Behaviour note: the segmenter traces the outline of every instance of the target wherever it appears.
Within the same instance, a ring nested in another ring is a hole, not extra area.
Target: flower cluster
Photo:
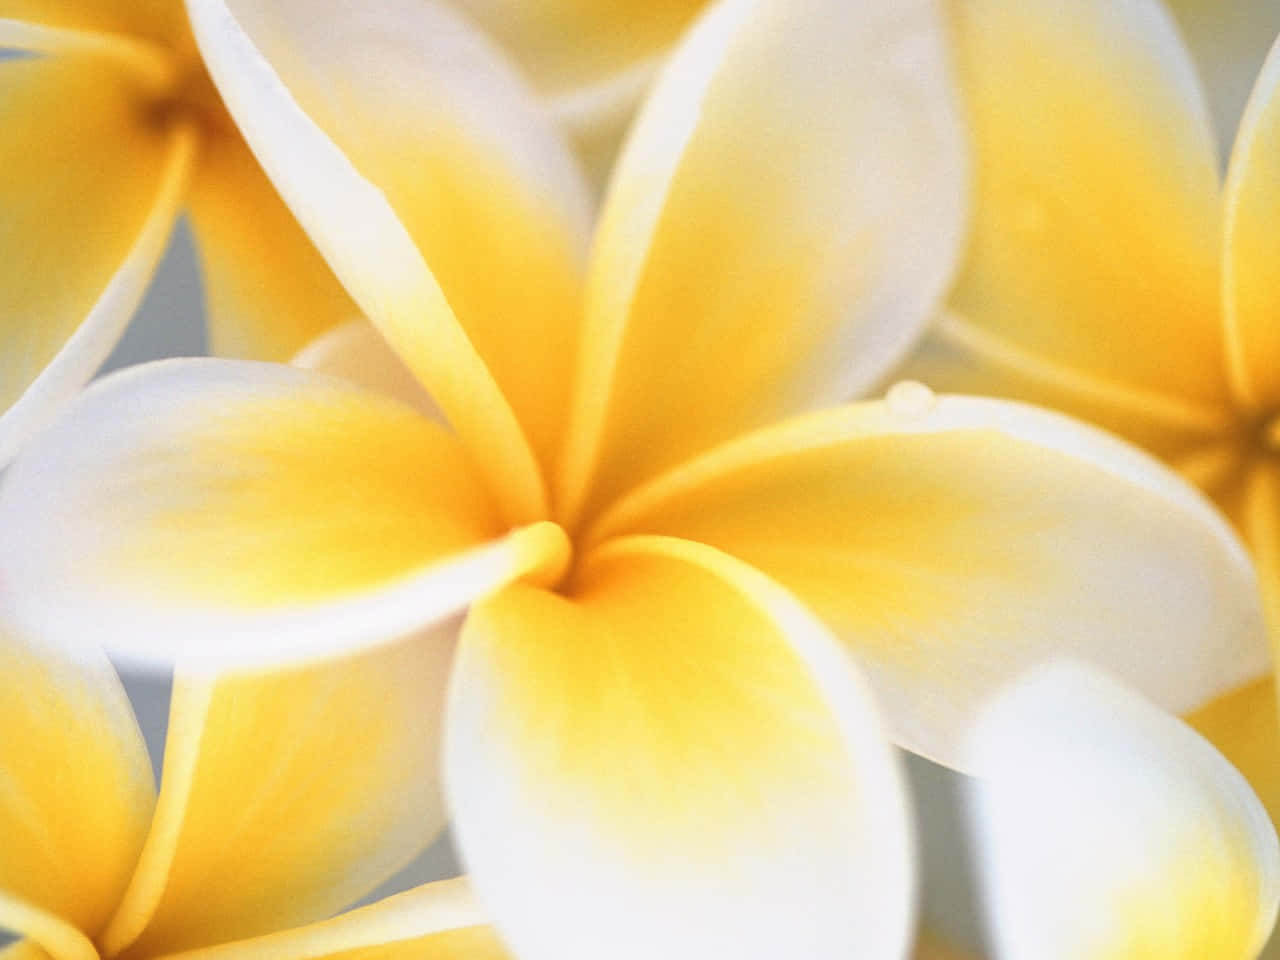
[[[947,948],[917,938],[917,854],[898,747],[970,776],[968,811],[991,950],[1013,960],[1258,957],[1280,905],[1280,739],[1267,634],[1280,636],[1280,51],[1260,66],[1222,185],[1207,99],[1175,16],[1225,64],[1226,37],[1280,30],[1270,4],[1226,3],[1213,15],[1151,0],[626,0],[185,0],[0,0],[0,103],[0,459],[0,926],[21,936],[3,960],[373,960],[386,956],[541,959],[930,957]],[[84,386],[120,337],[184,208],[199,246],[213,357],[150,362]],[[110,656],[176,673],[160,791]],[[449,822],[467,874],[347,912]]]

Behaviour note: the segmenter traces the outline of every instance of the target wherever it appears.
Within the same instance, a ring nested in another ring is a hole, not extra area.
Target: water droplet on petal
[[[892,413],[905,418],[917,418],[928,414],[935,406],[937,399],[932,390],[923,384],[915,381],[902,381],[891,387],[886,396],[886,403]]]

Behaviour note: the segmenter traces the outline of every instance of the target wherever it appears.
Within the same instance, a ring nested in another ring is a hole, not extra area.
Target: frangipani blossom
[[[1276,444],[1280,411],[1280,174],[1280,58],[1274,51],[1256,82],[1223,183],[1201,83],[1167,11],[1153,0],[1058,2],[1047,0],[965,0],[957,5],[954,35],[976,160],[976,190],[969,250],[945,316],[923,352],[906,370],[939,388],[997,394],[1053,406],[1104,425],[1154,452],[1213,497],[1251,546],[1275,629],[1280,629],[1280,461]],[[1280,748],[1272,682],[1265,678],[1195,720],[1246,773],[1280,818]]]
[[[240,137],[201,65],[180,0],[0,0],[0,47],[31,54],[0,61],[0,405],[0,465],[82,388],[116,345],[153,276],[174,223],[184,208],[189,215],[200,254],[211,344],[218,353],[284,360],[323,329],[359,313],[279,199]]]
[[[118,677],[104,655],[84,642],[71,649],[28,639],[6,627],[0,638],[0,828],[0,929],[24,938],[0,951],[4,960],[142,960],[176,955],[316,958],[337,955],[353,960],[387,955],[489,959],[505,956],[462,880],[426,886],[331,920],[332,915],[374,889],[421,850],[443,823],[431,751],[450,651],[440,637],[422,636],[335,665],[216,678],[179,672],[174,683],[161,789],[156,793],[146,748]]]
[[[1280,845],[1265,810],[1244,779],[1210,744],[1185,725],[1106,676],[1074,664],[1055,664],[1034,670],[998,696],[985,711],[973,735],[969,802],[994,956],[1010,960],[1255,960],[1274,926],[1280,895]]]
[[[677,49],[644,108],[615,175],[588,258],[581,182],[551,122],[527,107],[534,95],[486,70],[470,28],[432,4],[192,0],[194,33],[223,97],[275,184],[376,329],[342,328],[305,353],[312,369],[216,360],[167,362],[126,372],[96,385],[10,469],[0,494],[0,573],[24,626],[72,641],[89,631],[134,658],[304,658],[348,651],[464,614],[445,713],[444,774],[460,851],[498,932],[519,960],[730,956],[901,957],[909,944],[913,859],[900,777],[862,673],[867,673],[894,739],[953,765],[977,703],[1011,673],[1062,649],[1113,668],[1172,709],[1190,709],[1266,667],[1253,570],[1231,530],[1202,498],[1152,459],[1090,427],[1021,405],[899,387],[887,402],[828,406],[876,380],[909,346],[946,286],[960,240],[965,172],[941,14],[932,1],[736,0],[714,4]]]

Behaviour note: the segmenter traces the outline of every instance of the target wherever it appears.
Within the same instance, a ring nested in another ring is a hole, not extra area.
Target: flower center
[[[181,124],[192,125],[203,137],[237,135],[236,128],[206,70],[198,59],[176,61],[172,80],[161,89],[146,96],[144,100],[144,109],[147,122],[154,127],[166,132]]]

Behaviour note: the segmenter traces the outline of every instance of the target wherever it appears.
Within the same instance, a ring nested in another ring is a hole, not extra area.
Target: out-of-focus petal
[[[1224,255],[1224,302],[1229,358],[1237,390],[1248,405],[1273,407],[1280,402],[1280,258],[1280,238],[1275,227],[1280,213],[1280,46],[1276,46],[1259,76],[1243,118],[1231,159],[1226,191],[1226,225]]]
[[[436,420],[443,420],[443,416],[427,392],[373,326],[366,321],[357,320],[336,327],[307,344],[291,361],[293,365],[344,378],[374,392],[380,393],[411,406]]]
[[[189,7],[210,71],[264,168],[360,306],[435,397],[479,462],[508,488],[530,487],[512,498],[511,519],[528,519],[540,510],[522,431],[544,467],[552,460],[566,408],[580,315],[579,294],[590,217],[585,186],[549,116],[483,36],[443,7],[409,0],[371,4],[191,0]]]
[[[1263,808],[1239,773],[1194,732],[1111,679],[1080,666],[1054,664],[1021,679],[991,705],[975,733],[971,809],[983,870],[989,927],[998,955],[1009,960],[1082,960],[1151,957],[1167,960],[1253,960],[1270,932],[1280,897],[1280,845]]]
[[[1105,433],[1056,414],[1000,400],[962,397],[935,398],[920,384],[901,384],[884,400],[809,415],[722,447],[641,489],[603,518],[595,537],[622,532],[671,534],[711,544],[751,563],[792,590],[847,643],[872,678],[897,742],[949,766],[960,766],[963,735],[992,688],[1048,656],[1069,654],[1115,671],[1171,710],[1187,711],[1269,670],[1266,636],[1250,559],[1230,528],[1205,500],[1160,463]]]
[[[1223,695],[1185,717],[1186,722],[1212,743],[1236,769],[1244,775],[1266,808],[1274,823],[1280,823],[1280,718],[1277,712],[1276,683],[1274,676],[1267,676]]]
[[[220,355],[285,361],[319,333],[359,317],[359,312],[241,141],[228,137],[212,138],[202,153],[200,173],[190,198],[191,220],[200,255],[211,349]]]
[[[148,285],[165,246],[187,182],[195,142],[189,129],[166,135],[137,108],[129,80],[91,61],[62,57],[0,61],[0,167],[0,209],[0,410],[0,462],[7,461],[30,436],[46,426],[95,372],[117,342]]]
[[[1271,0],[1165,0],[1179,22],[1183,36],[1195,59],[1205,86],[1223,156],[1228,152],[1251,89],[1272,43],[1280,29],[1280,5]]]
[[[336,653],[423,628],[512,579],[563,559],[564,534],[548,523],[506,532],[465,454],[450,433],[410,408],[339,379],[280,365],[221,360],[177,360],[134,368],[97,384],[10,469],[0,490],[0,577],[12,590],[15,613],[31,630],[74,643],[92,634],[123,656],[169,663],[176,657],[259,662]]]
[[[0,928],[16,929],[31,936],[52,952],[67,953],[38,930],[16,923],[10,900],[15,898],[92,937],[99,933],[124,890],[143,844],[156,796],[146,749],[124,691],[104,653],[87,641],[73,649],[32,639],[7,624],[0,627],[0,819],[4,832],[0,850]]]
[[[503,949],[474,900],[466,878],[457,878],[423,885],[374,904],[313,925],[181,954],[182,960],[318,960],[325,957],[340,957],[344,960],[507,960],[511,956]]]
[[[1009,349],[1123,389],[1137,389],[1211,412],[1227,403],[1218,294],[1219,180],[1215,145],[1196,72],[1169,14],[1155,1],[964,0],[953,5],[962,81],[976,158],[976,190],[969,254],[951,302],[959,312]],[[937,383],[942,389],[986,392],[980,378],[966,383]]]
[[[12,18],[57,28],[130,35],[161,44],[177,43],[188,34],[181,0],[0,0],[0,18]]]
[[[456,621],[354,658],[300,670],[209,677],[180,671],[175,683],[160,798],[151,834],[128,892],[101,943],[112,954],[129,945],[129,956],[147,957],[255,936],[326,918],[366,894],[426,846],[445,822],[438,784],[440,726],[445,685],[456,639]]]
[[[565,596],[517,584],[472,609],[460,643],[446,720],[446,783],[461,853],[496,928],[521,960],[730,956],[744,960],[792,955],[813,958],[901,958],[909,946],[914,854],[896,758],[884,739],[869,693],[833,637],[785,591],[756,571],[701,544],[653,537],[616,541],[586,559]]]
[[[840,0],[732,0],[714,5],[682,42],[646,105],[615,173],[599,229],[587,292],[587,320],[561,498],[572,508],[589,497],[597,502],[710,445],[786,414],[841,400],[878,379],[913,341],[948,281],[959,247],[966,174],[942,13],[932,0],[850,3]]]

